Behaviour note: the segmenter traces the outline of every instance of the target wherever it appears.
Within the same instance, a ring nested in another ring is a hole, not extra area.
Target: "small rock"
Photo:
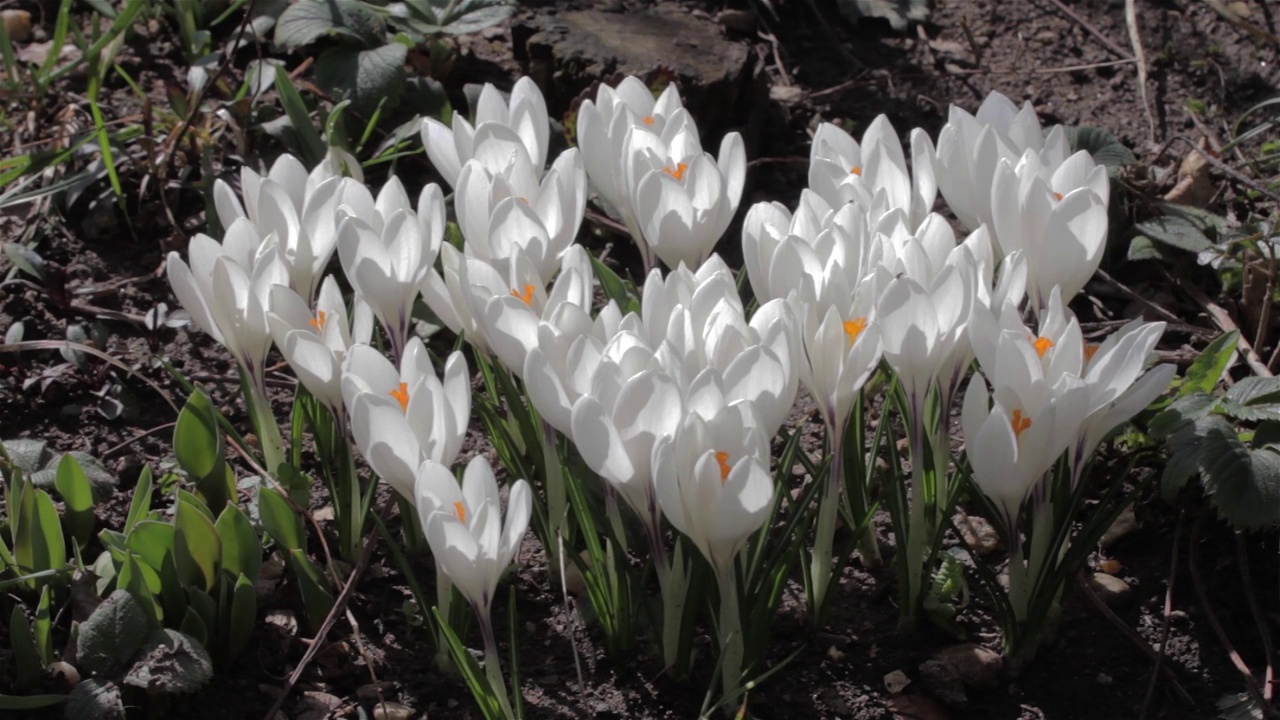
[[[374,720],[408,720],[416,715],[415,711],[411,708],[403,704],[391,702],[382,702],[374,706],[373,715]]]
[[[316,691],[305,691],[298,706],[298,713],[294,715],[294,720],[323,720],[342,704],[342,700],[336,696],[327,693]]]
[[[716,17],[717,21],[727,29],[748,36],[754,32],[756,21],[756,15],[752,10],[732,9],[725,9],[718,13]]]
[[[297,635],[298,631],[298,622],[296,616],[293,611],[285,609],[268,612],[265,618],[265,623],[271,627],[283,637],[287,638],[291,638]]]
[[[885,675],[883,680],[886,688],[890,693],[895,695],[900,693],[911,683],[911,679],[901,670],[896,670]]]
[[[1099,541],[1099,545],[1104,549],[1110,548],[1113,544],[1139,527],[1132,504],[1129,504],[1116,518]]]
[[[1089,582],[1089,586],[1101,600],[1110,606],[1122,605],[1132,596],[1132,588],[1122,579],[1102,572],[1092,573]]]
[[[394,689],[394,683],[387,681],[382,681],[377,683],[372,683],[366,684],[358,688],[357,692],[357,696],[361,701],[370,702],[375,702],[382,696]]]
[[[1109,675],[1105,673],[1099,673],[1096,680],[1099,685],[1107,686],[1111,686],[1114,682],[1113,678]]]
[[[935,654],[934,659],[941,663],[967,686],[972,688],[988,690],[998,687],[1003,669],[1003,659],[999,654],[973,643],[964,643],[948,647]]]
[[[331,505],[326,505],[313,511],[312,514],[313,519],[319,522],[326,522],[333,521],[335,517],[335,508]]]
[[[830,646],[828,649],[826,654],[829,659],[833,661],[838,662],[844,658],[846,654],[838,649],[834,646]]]
[[[788,85],[774,85],[770,87],[770,99],[785,105],[792,106],[799,104],[803,100],[804,94],[804,90],[800,87]]]
[[[919,672],[922,686],[927,690],[928,694],[939,699],[948,706],[959,707],[967,706],[969,702],[964,683],[954,670],[942,662],[936,659],[930,659],[920,665]]]
[[[966,545],[980,556],[986,556],[996,551],[999,543],[999,538],[998,534],[990,522],[980,516],[958,513],[954,519],[956,526],[959,530]]]
[[[889,708],[893,711],[895,720],[948,720],[949,716],[943,706],[936,701],[926,697],[913,695],[902,695],[894,697],[889,700]]]
[[[81,676],[77,669],[72,665],[63,661],[57,661],[49,664],[47,672],[50,677],[60,680],[62,684],[68,691],[75,687],[80,682]]]
[[[829,686],[823,688],[819,694],[821,702],[833,712],[839,715],[846,715],[851,714],[852,709],[846,701],[840,697],[837,691],[833,688]]]
[[[29,40],[31,33],[31,13],[25,10],[7,9],[0,12],[0,18],[11,41],[20,43]]]

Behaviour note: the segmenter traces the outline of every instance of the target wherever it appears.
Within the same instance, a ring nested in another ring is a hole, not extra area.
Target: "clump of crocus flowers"
[[[280,432],[266,396],[263,375],[273,343],[380,479],[390,486],[435,559],[440,617],[447,619],[455,590],[476,613],[494,706],[511,716],[490,608],[531,520],[549,554],[599,576],[596,611],[641,613],[651,571],[662,610],[654,639],[669,667],[684,663],[693,587],[719,598],[714,623],[724,708],[737,711],[745,683],[762,673],[758,612],[742,612],[745,589],[799,566],[813,617],[820,623],[835,574],[853,546],[864,564],[882,563],[877,537],[864,520],[880,502],[892,512],[901,616],[911,626],[930,608],[941,537],[964,489],[976,490],[1008,547],[1007,585],[991,584],[1010,654],[1028,660],[1083,555],[1069,533],[1088,491],[1088,461],[1103,440],[1165,391],[1174,368],[1145,369],[1164,326],[1135,320],[1098,344],[1088,344],[1067,305],[1098,269],[1107,234],[1108,173],[1085,150],[1072,153],[1063,127],[1044,130],[1032,110],[992,93],[974,116],[955,106],[937,141],[913,129],[906,149],[886,116],[877,117],[859,138],[824,122],[814,135],[808,182],[795,211],[773,202],[748,209],[740,237],[752,302],[743,302],[739,279],[715,252],[739,208],[747,166],[742,138],[729,132],[712,156],[673,84],[657,93],[632,76],[582,104],[576,124],[578,145],[553,158],[546,104],[536,83],[521,78],[508,97],[486,84],[471,122],[456,112],[450,126],[428,119],[421,130],[428,157],[449,187],[462,244],[445,243],[445,194],[432,183],[412,197],[394,176],[376,194],[367,188],[353,159],[336,149],[313,171],[285,155],[264,176],[245,168],[239,195],[220,180],[213,193],[224,237],[196,236],[186,259],[170,254],[169,280],[196,327],[227,347],[238,363],[271,473],[284,461]],[[827,457],[815,465],[817,492],[792,498],[771,448],[803,388],[815,404],[827,437]],[[472,416],[472,369],[478,366],[487,387],[515,393],[486,404],[494,444],[512,443],[511,459],[538,449],[542,464],[507,468],[517,479],[502,490],[487,459],[470,459],[460,485],[452,471]],[[631,234],[647,270],[642,287],[629,287],[577,243],[587,203],[595,203]],[[863,472],[893,437],[868,445],[862,413],[877,393],[903,421],[911,471]],[[470,347],[437,359],[415,329],[420,299],[436,322]],[[646,570],[578,563],[582,546],[631,553]],[[952,456],[950,415],[958,403],[964,455]],[[836,543],[841,513],[856,534],[854,543]],[[960,222],[954,226],[936,207],[939,193]],[[329,272],[335,252],[345,283]]]

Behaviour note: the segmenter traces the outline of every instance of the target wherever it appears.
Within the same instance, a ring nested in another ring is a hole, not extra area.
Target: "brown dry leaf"
[[[14,57],[19,61],[34,65],[42,65],[47,58],[52,47],[52,40],[38,43],[32,43],[17,49]],[[72,43],[65,43],[61,49],[59,60],[66,61],[73,61],[81,55],[81,50]]]
[[[1179,167],[1177,184],[1164,197],[1165,201],[1201,208],[1205,208],[1216,192],[1210,176],[1211,165],[1202,153],[1192,150],[1184,158]],[[1202,136],[1197,146],[1202,150],[1208,151],[1208,141]]]
[[[926,697],[913,695],[903,695],[890,698],[889,707],[894,713],[895,720],[949,720],[949,716],[944,706],[936,701]]]
[[[0,11],[0,18],[11,41],[16,42],[26,42],[31,36],[31,15],[28,11],[8,9]]]

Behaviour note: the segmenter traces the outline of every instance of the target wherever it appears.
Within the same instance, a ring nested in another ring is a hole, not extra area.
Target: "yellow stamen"
[[[727,452],[721,451],[715,451],[715,457],[720,469],[720,478],[723,487],[731,471],[731,467],[728,461],[729,456]]]
[[[1100,347],[1100,343],[1090,343],[1085,345],[1083,350],[1086,363],[1090,362]]]
[[[1041,336],[1032,343],[1039,357],[1043,358],[1046,352],[1056,344],[1051,339]]]
[[[464,503],[460,501],[454,502],[455,513],[460,522],[466,523],[466,509]]]
[[[397,388],[389,392],[389,394],[398,401],[402,412],[406,412],[409,401],[409,394],[407,388],[407,383],[401,382]]]
[[[677,181],[681,181],[688,168],[686,163],[681,162],[677,164],[677,166],[673,171],[669,166],[663,168],[663,172],[667,173]]]
[[[326,320],[326,315],[325,311],[321,310],[316,312],[316,316],[310,321],[310,325],[318,332],[323,331]]]
[[[511,290],[511,295],[518,298],[526,304],[531,307],[534,293],[534,285],[530,284],[526,284],[523,289],[523,293],[515,289]]]
[[[865,317],[859,317],[843,322],[844,332],[848,335],[850,344],[855,343],[860,333],[866,329],[868,323]]]
[[[852,175],[861,176],[862,174],[862,170],[861,166],[852,166],[850,172]]]
[[[645,116],[643,119],[644,124],[647,126],[652,126],[656,119],[652,116]]]
[[[1015,438],[1019,438],[1023,432],[1031,427],[1032,422],[1030,418],[1023,416],[1021,409],[1015,409],[1011,419],[1011,425],[1015,434]]]

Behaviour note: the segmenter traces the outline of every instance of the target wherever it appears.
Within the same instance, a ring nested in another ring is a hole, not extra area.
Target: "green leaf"
[[[174,558],[178,573],[184,585],[193,585],[209,592],[217,583],[222,551],[221,541],[214,525],[207,516],[191,504],[180,500],[175,513]]]
[[[1280,420],[1280,378],[1251,376],[1239,381],[1226,393],[1222,403],[1222,411],[1236,419],[1245,421]]]
[[[300,144],[300,151],[309,167],[321,162],[327,153],[327,147],[317,131],[310,117],[310,112],[285,68],[281,66],[276,68],[275,86],[281,102]]]
[[[302,521],[285,498],[273,489],[264,487],[259,490],[259,511],[263,527],[276,543],[287,551],[299,550],[303,548],[304,537]]]
[[[357,49],[346,47],[329,48],[319,56],[315,65],[315,80],[317,85],[338,100],[350,100],[357,110],[366,112],[374,109],[385,102],[384,107],[394,107],[404,87],[404,66],[408,48],[399,42],[392,42],[374,49]]]
[[[289,6],[277,19],[273,41],[278,45],[291,49],[311,44],[322,37],[334,36],[368,46],[372,46],[382,41],[385,30],[382,18],[366,4],[357,0],[301,0]]]
[[[1171,452],[1161,477],[1161,494],[1167,502],[1173,503],[1188,480],[1199,472],[1201,460],[1201,449],[1205,435],[1211,427],[1220,426],[1230,429],[1229,424],[1219,416],[1206,414],[1180,425],[1175,431],[1171,432],[1166,442]]]
[[[145,518],[150,509],[153,485],[152,474],[150,466],[146,465],[141,472],[134,489],[129,511],[124,528],[126,535],[139,522]]]
[[[21,496],[18,508],[18,528],[14,538],[14,559],[22,572],[39,572],[64,566],[66,562],[66,549],[61,526],[55,505],[47,492],[28,485]],[[33,588],[37,585],[32,582],[29,587]]]
[[[1132,238],[1126,256],[1129,261],[1141,261],[1160,258],[1161,256],[1159,251],[1155,246],[1151,239],[1145,236],[1140,235]]]
[[[1181,397],[1195,392],[1212,393],[1223,373],[1236,353],[1239,332],[1234,330],[1216,338],[1204,349],[1188,369],[1178,392]]]
[[[200,643],[184,633],[166,628],[153,633],[139,653],[138,659],[123,678],[125,684],[145,689],[149,693],[183,694],[195,692],[207,684],[213,675],[212,663],[206,650]]]
[[[139,604],[152,627],[158,627],[163,617],[155,598],[156,594],[164,589],[156,571],[145,564],[134,554],[128,553],[123,556],[116,584],[116,588],[127,590]]]
[[[208,630],[204,621],[200,616],[193,608],[188,606],[179,627],[179,631],[191,637],[203,645],[207,643],[208,637]]]
[[[45,466],[47,462],[46,441],[39,439],[23,439],[4,440],[5,450],[16,467],[27,475],[33,474]]]
[[[258,576],[262,559],[262,545],[248,518],[236,505],[228,504],[214,525],[222,542],[222,568],[234,576],[242,574],[255,580]]]
[[[174,433],[174,453],[182,469],[195,480],[198,489],[212,510],[220,511],[228,499],[223,438],[211,399],[203,390],[197,388],[192,394],[179,416]]]
[[[118,589],[99,605],[89,617],[80,625],[77,640],[77,656],[80,664],[83,668],[96,673],[108,673],[124,668],[147,637],[149,627],[145,610],[131,593],[123,589]]]
[[[45,261],[32,248],[20,243],[8,242],[3,245],[4,254],[8,257],[15,267],[42,282],[46,281],[45,268]]]
[[[246,645],[252,633],[256,620],[257,603],[255,587],[249,578],[242,574],[238,578],[234,588],[226,626],[224,630],[227,646],[226,661],[233,660]]]
[[[121,697],[120,689],[112,680],[84,679],[76,686],[67,698],[66,716],[75,720],[124,720],[125,710]]]
[[[506,20],[516,10],[516,3],[506,0],[462,0],[456,3],[445,0],[406,0],[405,5],[412,11],[407,23],[412,29],[428,34],[445,33],[457,35],[474,33]]]
[[[1280,523],[1280,454],[1269,448],[1251,450],[1241,442],[1231,427],[1216,426],[1209,429],[1204,438],[1201,461],[1201,472],[1206,491],[1210,493],[1213,504],[1230,524],[1241,529],[1259,529]]]
[[[1115,135],[1105,129],[1089,126],[1067,127],[1067,137],[1073,151],[1087,150],[1096,162],[1111,167],[1120,167],[1132,163],[1136,158],[1133,152],[1119,141]]]
[[[46,585],[42,589],[36,612],[35,620],[32,627],[37,654],[42,668],[48,666],[53,659],[52,640],[51,596],[50,587]]]
[[[75,457],[68,453],[63,455],[58,467],[56,477],[56,487],[64,502],[66,522],[71,535],[82,548],[87,543],[92,533],[95,520],[94,511],[94,500],[92,488],[84,471]]]
[[[288,556],[289,565],[298,583],[310,629],[314,632],[318,630],[333,605],[334,599],[328,588],[322,572],[301,550],[291,550]]]
[[[201,619],[206,627],[218,627],[218,604],[211,595],[197,588],[192,587],[187,589],[186,595],[189,609],[193,610]]]
[[[12,651],[16,685],[22,687],[31,686],[38,682],[45,667],[40,661],[31,624],[19,604],[14,604],[9,621],[9,639]]]
[[[53,706],[67,701],[68,696],[52,694],[21,696],[6,695],[0,692],[0,710],[17,711],[34,710]]]
[[[1198,253],[1211,249],[1213,244],[1200,228],[1186,218],[1166,215],[1162,215],[1134,224],[1134,231],[1140,237],[1146,237],[1153,241],[1192,253]]]
[[[1203,392],[1193,392],[1177,399],[1152,419],[1149,425],[1149,432],[1152,437],[1158,440],[1166,439],[1189,424],[1209,414],[1216,408],[1218,401],[1216,397]]]
[[[882,18],[888,21],[894,30],[901,32],[907,28],[909,22],[922,22],[927,19],[929,12],[929,0],[838,0],[837,4],[842,14],[854,23],[864,18]]]
[[[159,572],[163,567],[165,557],[174,554],[176,529],[173,524],[147,520],[136,524],[126,539],[126,547],[138,556],[142,561]]]
[[[623,280],[607,266],[594,256],[591,256],[592,268],[606,296],[615,302],[623,315],[641,310],[639,296],[633,284]]]

